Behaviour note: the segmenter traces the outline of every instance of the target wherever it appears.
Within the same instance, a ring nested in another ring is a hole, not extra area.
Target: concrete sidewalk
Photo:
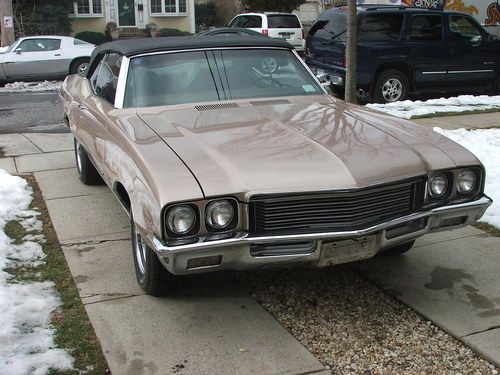
[[[79,183],[74,166],[71,135],[25,135],[12,137],[0,136],[0,146],[5,145],[6,157],[0,159],[0,167],[13,172],[33,172],[39,184],[71,271],[112,372],[116,374],[150,374],[175,372],[188,374],[243,373],[268,374],[289,374],[322,373],[322,365],[257,303],[226,273],[210,274],[186,279],[179,293],[173,297],[157,299],[144,295],[135,280],[129,238],[129,220],[107,187],[89,187]],[[470,227],[460,230],[429,235],[418,241],[415,250],[399,258],[375,258],[353,266],[367,278],[476,350],[479,354],[500,367],[500,281],[498,277],[500,239]]]
[[[27,135],[11,137],[0,136],[0,145],[4,145],[8,157],[0,159],[0,168],[8,167],[11,172],[33,172],[41,189],[59,240],[86,310],[99,340],[110,369],[113,374],[248,374],[328,374],[323,365],[310,353],[226,273],[186,277],[176,295],[166,298],[156,298],[145,295],[136,283],[131,248],[129,219],[107,187],[91,187],[83,185],[78,179],[74,163],[71,135]]]

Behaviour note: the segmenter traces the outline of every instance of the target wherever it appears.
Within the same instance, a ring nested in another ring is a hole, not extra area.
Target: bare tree
[[[357,9],[356,0],[348,0],[347,3],[348,8],[347,25],[347,41],[345,54],[346,66],[345,93],[345,101],[351,103],[357,103],[356,75],[357,43]]]

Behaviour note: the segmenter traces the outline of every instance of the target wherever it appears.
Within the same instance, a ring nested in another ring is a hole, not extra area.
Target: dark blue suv
[[[463,13],[399,6],[364,5],[358,7],[357,84],[359,97],[382,103],[406,99],[409,94],[451,92],[500,91],[500,39],[488,33],[471,17]],[[306,62],[316,73],[327,72],[334,88],[343,89],[345,68],[346,25],[347,7],[337,7],[325,11],[318,18],[310,29],[306,43]]]

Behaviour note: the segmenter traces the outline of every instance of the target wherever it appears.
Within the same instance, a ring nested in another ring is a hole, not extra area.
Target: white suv
[[[229,24],[228,27],[236,27],[247,28],[258,32],[263,35],[275,38],[282,38],[295,47],[298,52],[303,51],[305,43],[304,38],[304,34],[301,22],[295,14],[287,13],[275,13],[268,12],[264,13],[246,13],[240,14],[234,17]]]

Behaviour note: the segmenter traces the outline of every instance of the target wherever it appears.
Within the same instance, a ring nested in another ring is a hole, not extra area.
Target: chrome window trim
[[[122,56],[122,60],[120,68],[115,98],[114,107],[118,109],[123,109],[123,105],[125,96],[125,91],[129,70],[130,58],[126,57],[127,56]]]
[[[453,74],[468,73],[482,73],[493,72],[493,70],[491,69],[485,69],[483,70],[472,70],[454,71],[448,71],[449,74]]]
[[[287,50],[291,51],[304,67],[321,89],[324,94],[328,96],[328,93],[308,66],[295,50],[284,47],[214,47],[210,48],[184,49],[178,50],[166,51],[150,52],[132,56],[132,57],[123,56],[122,63],[120,70],[116,93],[114,107],[118,109],[124,109],[124,103],[126,84],[129,72],[130,61],[135,58],[156,55],[177,53],[201,51],[226,50],[262,49],[278,50]],[[249,98],[249,100],[258,99],[260,98]]]

